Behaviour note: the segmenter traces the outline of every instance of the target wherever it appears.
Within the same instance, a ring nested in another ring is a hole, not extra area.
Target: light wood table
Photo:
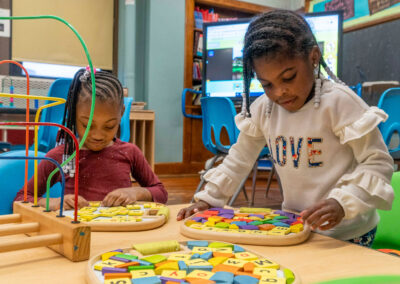
[[[340,241],[317,234],[312,233],[310,239],[304,243],[299,245],[286,247],[265,247],[243,245],[244,247],[264,255],[298,273],[303,283],[314,283],[318,281],[344,277],[383,274],[400,274],[400,257],[393,256],[346,242]],[[85,283],[85,277],[86,261],[74,263],[47,248],[37,248],[0,254],[0,283],[56,283],[60,284],[65,283],[72,284]],[[179,234],[179,224],[175,218],[178,211],[184,205],[169,206],[171,210],[170,219],[166,225],[154,230],[138,232],[122,232],[118,233],[92,232],[91,256],[110,250],[129,247],[134,243],[140,243],[152,241],[171,240],[185,241],[189,239]],[[0,240],[9,237],[0,237]]]
[[[136,144],[143,153],[148,162],[154,171],[154,150],[155,128],[154,124],[155,120],[155,115],[154,111],[150,110],[132,110],[130,113],[130,129],[131,131],[130,142]]]

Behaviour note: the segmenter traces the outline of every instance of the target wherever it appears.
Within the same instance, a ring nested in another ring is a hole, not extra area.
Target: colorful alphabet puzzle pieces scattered
[[[211,209],[195,214],[189,219],[185,221],[185,225],[194,229],[217,232],[234,233],[238,233],[256,235],[269,235],[284,236],[290,234],[295,234],[303,231],[303,224],[299,216],[295,214],[279,210],[274,210],[267,208],[240,208],[239,210],[219,208],[211,208]]]
[[[117,250],[104,253],[93,262],[91,273],[98,279],[98,283],[115,284],[195,284],[266,284],[270,283],[285,284],[290,284],[294,282],[295,276],[293,272],[277,263],[255,253],[247,251],[241,246],[223,242],[195,241],[188,241],[179,244],[181,250],[172,252],[144,256],[136,250]]]
[[[168,219],[169,210],[165,205],[157,203],[141,203],[130,205],[125,206],[109,207],[102,207],[100,202],[89,202],[89,207],[84,207],[78,210],[78,220],[84,222],[118,223],[131,222],[140,222],[145,221],[147,217],[152,216],[166,216]],[[65,211],[65,215],[72,218],[73,214],[73,210],[68,210],[70,211]]]

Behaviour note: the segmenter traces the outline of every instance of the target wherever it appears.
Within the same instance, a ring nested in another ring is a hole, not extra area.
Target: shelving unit
[[[150,166],[154,171],[154,140],[155,128],[154,123],[155,119],[155,115],[154,111],[150,110],[134,110],[130,112],[130,125],[131,133],[130,142],[135,144],[143,153]]]
[[[219,18],[249,18],[259,13],[272,10],[272,8],[265,6],[234,0],[186,0],[185,5],[185,12],[186,16],[185,23],[185,52],[184,75],[184,88],[191,88],[202,83],[200,80],[193,80],[193,60],[202,58],[195,55],[193,50],[194,48],[194,36],[195,32],[202,32],[202,30],[195,27],[194,11],[196,6],[205,9],[214,9],[214,12],[219,14]],[[183,133],[183,154],[182,163],[158,163],[156,166],[156,172],[160,174],[171,174],[196,173],[204,167],[204,162],[213,155],[203,146],[202,139],[202,120],[196,119],[184,118]],[[186,113],[201,115],[201,106],[192,104],[193,96],[189,93],[185,99]]]

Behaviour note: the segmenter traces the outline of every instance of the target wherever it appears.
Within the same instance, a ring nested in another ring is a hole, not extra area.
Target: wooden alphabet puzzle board
[[[288,212],[266,208],[244,208],[236,209],[212,208],[198,213],[188,218],[181,224],[180,231],[185,236],[196,239],[210,239],[224,241],[230,241],[235,243],[259,245],[294,245],[305,241],[311,232],[309,226],[304,226],[298,215]]]
[[[124,284],[212,284],[218,283],[229,284],[264,284],[273,283],[282,284],[301,283],[298,275],[291,270],[266,257],[245,249],[240,246],[224,242],[206,241],[189,241],[185,242],[169,241],[133,245],[133,248],[119,249],[102,253],[90,259],[87,268],[87,283]]]
[[[113,207],[102,207],[100,202],[89,202],[90,206],[82,208],[78,211],[78,220],[90,226],[92,231],[139,231],[152,229],[160,226],[167,222],[169,215],[169,208],[162,204],[151,202],[138,202],[132,205]],[[64,215],[73,219],[73,210],[64,211]]]

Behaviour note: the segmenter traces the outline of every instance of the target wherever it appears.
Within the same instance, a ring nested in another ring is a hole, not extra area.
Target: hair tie
[[[86,70],[85,71],[79,78],[80,82],[82,82],[82,83],[87,81],[90,76],[90,66],[88,66],[90,65],[86,66]],[[94,68],[93,67],[93,71],[94,75],[96,73],[96,69]]]

